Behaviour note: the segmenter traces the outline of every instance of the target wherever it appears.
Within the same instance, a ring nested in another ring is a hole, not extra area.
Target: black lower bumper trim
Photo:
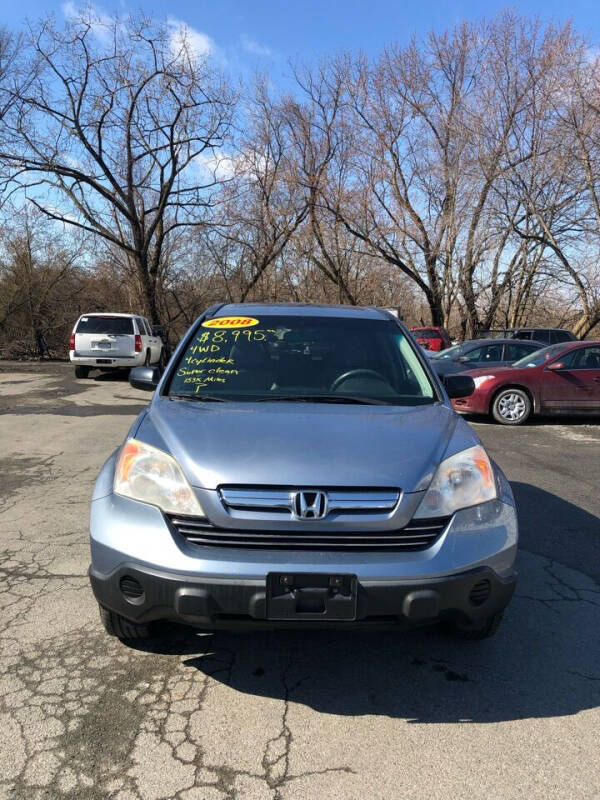
[[[124,564],[108,576],[98,573],[91,565],[89,573],[94,594],[100,605],[138,623],[160,620],[170,620],[210,628],[238,627],[246,623],[267,623],[279,628],[279,623],[267,619],[266,580],[195,578]],[[447,619],[467,623],[476,622],[500,611],[509,603],[514,590],[517,574],[502,578],[490,568],[477,568],[457,575],[419,581],[357,581],[356,620],[341,623],[343,627],[371,623],[417,625]],[[138,597],[127,597],[122,588],[128,582],[124,578],[135,579],[143,589]],[[305,616],[300,620],[285,620],[295,626],[330,625],[334,623],[320,621],[316,614],[314,621]],[[474,589],[484,580],[490,582],[485,600]]]

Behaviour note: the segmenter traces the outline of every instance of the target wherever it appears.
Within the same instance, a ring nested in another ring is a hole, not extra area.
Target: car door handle
[[[600,377],[596,377],[592,379],[594,380],[594,382],[600,383]]]

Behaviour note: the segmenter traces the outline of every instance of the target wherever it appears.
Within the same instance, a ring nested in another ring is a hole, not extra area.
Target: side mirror
[[[129,379],[131,386],[138,389],[148,391],[154,391],[158,385],[161,375],[161,370],[155,366],[141,366],[130,369]]]
[[[473,380],[469,375],[455,374],[451,374],[443,377],[442,380],[449,398],[454,399],[470,396],[475,390],[475,385]]]
[[[160,325],[156,325],[152,327],[152,329],[153,335],[157,336],[161,338],[164,336],[164,328]]]
[[[566,368],[567,365],[564,362],[558,361],[547,365],[545,369],[553,371],[558,371]]]

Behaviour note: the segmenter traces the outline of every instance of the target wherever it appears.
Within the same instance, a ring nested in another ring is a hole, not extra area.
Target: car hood
[[[449,359],[445,360],[431,360],[431,365],[437,374],[441,376],[444,375],[453,374],[465,371],[465,365]]]
[[[445,404],[413,407],[362,406],[292,403],[198,403],[155,398],[135,437],[171,453],[182,467],[191,485],[211,489],[227,484],[295,486],[344,486],[397,487],[407,492],[421,490],[428,485],[438,464],[444,455],[457,421],[455,413]]]

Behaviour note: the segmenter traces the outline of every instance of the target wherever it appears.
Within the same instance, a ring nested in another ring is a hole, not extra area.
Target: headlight
[[[485,375],[483,376],[478,376],[473,379],[474,380],[475,388],[479,388],[482,384],[490,380],[495,378],[495,376],[493,375]]]
[[[495,499],[497,495],[496,481],[491,463],[483,447],[476,445],[446,459],[440,464],[432,481],[415,515],[416,518],[423,518],[449,516],[457,510]]]
[[[168,454],[145,443],[132,439],[128,439],[122,449],[117,462],[114,481],[114,490],[117,494],[157,506],[166,512],[197,516],[203,516],[203,510],[177,462]]]

